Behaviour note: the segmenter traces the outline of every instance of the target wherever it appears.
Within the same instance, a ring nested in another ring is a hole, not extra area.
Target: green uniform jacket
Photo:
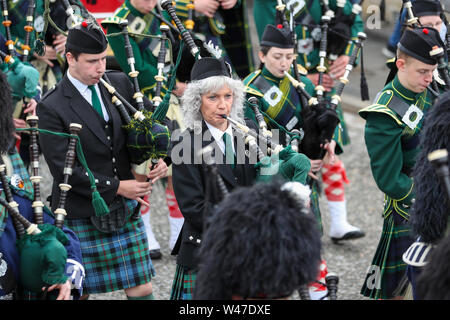
[[[315,33],[314,28],[308,28],[302,25],[302,22],[305,23],[304,19],[307,15],[311,20],[308,24],[314,24],[320,27],[321,18],[323,14],[320,0],[291,0],[286,2],[287,8],[294,4],[294,16],[297,24],[295,30],[297,37],[297,41],[298,63],[310,70],[314,69],[319,63],[319,48],[320,38],[315,41],[310,33]],[[276,10],[277,0],[255,0],[254,7],[254,14],[257,31],[260,39],[261,39],[264,29],[267,24],[275,24],[276,16]],[[358,14],[351,28],[351,34],[352,40],[357,40],[357,33],[364,31],[364,23]],[[346,15],[351,15],[352,4],[347,0],[343,13]],[[354,45],[351,41],[347,47],[344,54],[351,55]],[[329,0],[329,6],[331,10],[336,10],[336,0]]]
[[[254,72],[249,75],[243,80],[247,96],[254,96],[258,99],[261,110],[285,129],[289,131],[295,128],[296,129],[302,128],[302,119],[301,115],[302,107],[301,101],[299,95],[287,77],[280,79],[273,76],[264,66],[263,69]],[[336,153],[341,153],[343,148],[342,137],[340,126],[338,126],[335,132],[334,139],[337,143]],[[313,83],[305,76],[301,75],[300,79],[305,85],[305,90],[313,97],[315,92]],[[245,116],[251,119],[257,123],[253,110],[247,106],[245,110]],[[278,129],[280,128],[267,117],[265,119],[269,129]],[[261,85],[257,85],[261,77],[267,81],[263,82],[267,87],[267,94],[261,90]],[[296,120],[291,119],[296,116]],[[280,139],[282,134],[280,131]]]
[[[413,188],[414,184],[411,174],[419,149],[419,136],[423,123],[424,116],[433,104],[431,93],[427,90],[417,94],[405,88],[396,76],[379,94],[373,105],[363,109],[358,113],[366,120],[365,133],[365,141],[369,156],[372,173],[375,181],[380,190],[385,194],[385,204],[383,216],[387,217],[394,211],[405,219],[409,218],[408,210],[412,203],[414,196]],[[399,106],[399,101],[403,102],[403,108]],[[399,112],[402,108],[404,112]]]

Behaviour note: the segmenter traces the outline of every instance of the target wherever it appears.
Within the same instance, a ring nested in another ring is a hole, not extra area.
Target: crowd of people
[[[171,254],[177,257],[170,300],[288,299],[298,292],[301,299],[336,299],[336,278],[328,270],[322,251],[323,225],[319,198],[323,192],[330,217],[328,234],[334,244],[364,237],[366,232],[348,222],[345,186],[348,182],[341,155],[350,140],[342,109],[342,93],[352,69],[362,62],[361,48],[365,39],[362,0],[253,1],[253,12],[249,11],[245,0],[126,0],[109,16],[99,23],[79,0],[57,1],[4,0],[2,4],[0,39],[1,59],[0,126],[0,299],[90,299],[88,295],[123,290],[128,300],[155,300],[151,280],[158,272],[151,261],[162,257],[160,246],[152,231],[149,199],[154,182],[163,180],[169,215]],[[402,27],[385,85],[370,105],[358,111],[365,122],[364,137],[374,181],[385,197],[382,234],[359,294],[374,299],[447,299],[446,285],[432,287],[429,282],[448,278],[445,260],[450,196],[447,154],[449,133],[446,108],[450,84],[447,53],[447,19],[439,0],[405,1],[399,14]],[[51,173],[53,185],[49,199],[40,199],[38,154],[43,155]],[[253,48],[248,15],[254,15],[258,47]]]

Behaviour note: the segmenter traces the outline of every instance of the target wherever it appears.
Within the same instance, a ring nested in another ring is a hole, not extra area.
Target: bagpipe
[[[366,39],[366,33],[360,32],[354,46],[348,62],[345,68],[345,73],[339,80],[339,82],[333,95],[328,102],[321,93],[323,88],[320,84],[320,73],[325,70],[319,71],[319,90],[315,89],[317,97],[315,98],[308,94],[304,89],[304,84],[296,80],[286,72],[285,73],[299,94],[307,97],[309,110],[304,113],[305,135],[302,143],[304,152],[313,159],[322,159],[324,155],[323,149],[319,147],[332,140],[334,131],[340,120],[339,119],[336,112],[338,105],[342,100],[342,94],[345,87],[349,80],[349,76],[354,66],[355,62]]]
[[[361,10],[361,6],[356,3],[352,6],[352,15],[343,14],[346,1],[337,1],[336,11],[331,10],[328,5],[328,1],[320,1],[324,13],[321,18],[320,31],[319,45],[319,64],[316,68],[318,72],[318,83],[315,89],[315,98],[306,91],[298,73],[296,58],[293,63],[293,77],[289,72],[284,73],[298,93],[302,103],[302,113],[304,137],[301,142],[300,151],[312,159],[322,159],[325,153],[321,146],[330,141],[340,120],[336,112],[337,107],[341,100],[343,90],[348,81],[349,74],[355,64],[356,60],[360,55],[362,64],[362,52],[363,41],[367,38],[363,32],[359,33],[354,46],[344,75],[340,80],[336,93],[330,99],[326,99],[323,78],[327,70],[327,61],[334,61],[338,55],[343,54],[345,48],[351,39],[350,32],[350,27]],[[277,0],[277,22],[290,29],[295,44],[296,42],[295,24],[293,15],[294,7],[287,8],[282,0]],[[368,91],[365,77],[362,71],[361,84],[361,89],[363,100],[368,100]],[[346,34],[339,38],[336,34],[342,34],[336,29],[338,25],[349,30]],[[290,21],[286,19],[286,9],[289,9]],[[313,29],[318,27],[307,24],[306,26]]]
[[[439,0],[439,2],[441,9],[441,17],[446,27],[446,35],[445,37],[446,53],[448,57],[450,50],[450,25],[446,15],[448,11],[443,6],[441,2]]]
[[[94,16],[84,7],[82,3],[75,0],[62,0],[58,1],[54,0],[44,0],[44,10],[43,14],[44,24],[42,30],[39,34],[34,42],[34,50],[37,55],[44,56],[46,43],[46,35],[50,25],[53,28],[52,31],[59,33],[67,37],[67,30],[70,28],[87,20],[91,21],[97,25],[98,24]],[[63,21],[58,16],[58,21],[59,25],[52,19],[51,14],[55,6],[62,6],[64,12],[67,18]],[[63,65],[65,58],[57,53],[57,59],[60,64]],[[55,4],[51,9],[50,4]]]
[[[11,214],[18,239],[17,246],[20,256],[20,270],[21,288],[39,295],[41,299],[45,299],[49,287],[55,284],[67,282],[66,272],[67,251],[65,246],[70,241],[63,230],[64,220],[67,214],[64,208],[67,194],[71,188],[68,182],[71,175],[75,161],[78,136],[81,125],[75,123],[70,125],[70,134],[65,134],[70,138],[63,171],[63,181],[60,185],[60,200],[57,208],[53,214],[44,205],[41,200],[40,183],[42,178],[39,174],[39,149],[37,141],[38,132],[43,133],[50,133],[60,135],[64,134],[51,132],[46,130],[38,129],[38,116],[28,116],[26,120],[30,128],[16,130],[25,131],[30,131],[31,141],[30,145],[31,167],[31,173],[30,180],[33,186],[33,201],[31,206],[33,213],[32,222],[19,213],[19,204],[14,200],[7,176],[4,164],[0,165],[0,176],[6,200],[0,197],[0,202]],[[44,221],[44,214],[54,216],[54,225]],[[92,189],[96,189],[94,179],[89,171],[91,180],[94,184]]]
[[[290,30],[293,42],[296,46],[297,42],[297,37],[295,31],[295,25],[292,8],[290,8],[290,18],[288,22],[286,15],[286,6],[283,2],[283,0],[277,0],[276,13],[276,21],[281,22],[282,27]],[[293,70],[296,81],[300,81],[300,77],[298,65],[296,57],[293,61]],[[306,105],[305,96],[303,95],[299,95],[302,101],[302,105]]]
[[[10,29],[12,22],[9,18],[9,14],[7,0],[1,0],[1,7],[3,15],[4,21],[3,19],[2,23],[5,28],[6,34],[6,41],[5,45],[7,46],[10,57],[15,55],[15,51],[14,42],[12,39],[11,33],[11,29]]]
[[[329,60],[333,61],[344,52],[349,40],[351,40],[351,27],[355,21],[356,17],[361,13],[362,9],[360,3],[353,3],[352,6],[351,14],[349,15],[344,14],[344,8],[346,4],[346,0],[337,0],[336,4],[337,6],[333,14],[330,13],[331,11],[328,6],[328,1],[323,1],[323,5],[325,9],[325,15],[332,17],[329,23],[328,44],[327,52]]]
[[[308,170],[305,171],[305,167],[304,155],[298,153],[292,150],[292,146],[284,147],[281,145],[273,143],[271,139],[270,132],[264,124],[262,116],[258,114],[259,123],[263,126],[261,135],[245,125],[229,117],[225,116],[232,126],[244,135],[246,142],[252,150],[254,150],[259,161],[256,167],[260,173],[265,172],[278,173],[278,167],[280,170],[280,174],[286,179],[290,181],[295,181],[300,180],[304,184]],[[161,2],[161,6],[168,12],[179,30],[182,37],[195,59],[201,59],[200,52],[190,33],[186,30],[176,14],[171,2],[169,0]],[[260,175],[260,179],[270,179],[274,177],[270,174]],[[257,142],[263,142],[268,148],[260,148]],[[264,149],[266,149],[272,156],[265,156]],[[250,107],[255,103],[247,102]],[[295,138],[302,138],[295,134]],[[258,108],[253,109],[258,113]]]
[[[217,165],[212,154],[214,149],[210,144],[202,149],[197,154],[198,157],[202,157],[206,166],[206,171],[208,175],[205,188],[205,197],[208,203],[214,207],[209,216],[204,216],[204,231],[208,228],[214,220],[216,207],[225,202],[230,193],[225,184],[222,178],[218,172]],[[301,208],[301,214],[309,214],[309,210],[306,203],[309,202],[309,194],[302,191],[306,187],[302,184],[296,181],[283,183],[281,190],[286,191],[295,202],[298,203],[298,208]],[[337,300],[337,288],[339,278],[335,273],[329,272],[325,279],[325,284],[328,290],[328,294],[324,298],[328,297],[331,300]],[[250,142],[251,150],[260,154],[263,159],[264,155],[255,141],[258,134],[245,126],[237,125],[234,127],[247,132],[246,142]],[[301,300],[309,300],[311,299],[307,283],[299,285],[297,291]],[[233,123],[237,123],[233,119],[229,119]],[[277,146],[271,145],[275,148]]]
[[[213,178],[207,179],[207,185],[205,189],[207,193],[206,199],[209,199],[211,194],[213,195],[216,202],[222,201],[229,193],[224,181],[218,172],[217,165],[213,156],[212,153],[214,149],[210,144],[197,152],[197,156],[203,158],[207,169],[207,173]]]
[[[23,54],[23,58],[21,59],[25,62],[28,61],[29,54],[31,50],[30,43],[30,36],[34,29],[33,25],[36,6],[35,0],[29,0],[29,4],[28,6],[26,19],[27,23],[24,27],[25,33],[25,42],[22,46]]]
[[[299,153],[293,149],[291,145],[285,147],[272,141],[271,136],[260,133],[232,118],[224,115],[223,118],[227,119],[234,128],[243,135],[245,143],[248,145],[251,153],[250,157],[255,154],[257,162],[255,165],[257,172],[257,181],[270,181],[277,178],[281,178],[287,181],[295,181],[306,185],[306,178],[310,168],[309,159],[303,154]]]
[[[319,64],[316,68],[319,76],[318,84],[316,87],[316,93],[318,97],[319,103],[321,103],[325,92],[322,85],[323,81],[323,76],[327,70],[326,61],[335,61],[340,55],[344,54],[345,49],[351,40],[351,26],[362,10],[360,4],[354,3],[352,7],[352,11],[351,15],[344,14],[344,8],[346,4],[346,0],[337,0],[337,7],[335,11],[331,10],[328,5],[328,0],[322,0],[321,3],[324,13],[321,18],[321,33],[319,51]],[[361,56],[361,100],[369,100],[368,88],[364,72],[362,46],[362,41],[366,39],[366,34],[362,38],[360,33],[356,41],[356,45],[360,44],[357,51],[353,50],[352,57],[355,52],[355,59],[352,60],[352,68],[355,65],[357,56]]]
[[[142,109],[137,109],[129,102],[114,88],[109,80],[108,76],[104,74],[100,81],[112,96],[111,101],[117,108],[124,122],[123,128],[127,131],[127,146],[130,156],[130,160],[132,164],[138,165],[150,159],[157,159],[166,157],[168,151],[170,140],[168,129],[157,116],[156,109],[153,113],[145,109],[142,103]],[[135,99],[143,93],[135,91]]]
[[[162,1],[161,6],[169,15],[174,23],[169,22],[158,13],[150,12],[162,21],[160,28],[161,36],[135,34],[128,31],[128,22],[123,19],[120,23],[122,30],[119,34],[108,34],[109,38],[120,34],[124,37],[127,62],[131,71],[128,75],[131,79],[135,90],[134,96],[138,109],[134,108],[121,97],[105,80],[100,80],[115,97],[113,103],[117,106],[126,123],[125,128],[128,134],[128,141],[127,145],[131,155],[132,163],[139,164],[149,159],[156,159],[167,156],[167,151],[170,140],[168,130],[162,123],[165,118],[170,105],[170,96],[175,83],[176,70],[180,64],[183,51],[183,47],[185,43],[192,56],[196,59],[200,59],[200,49],[196,44],[191,35],[177,16],[170,1]],[[139,72],[134,67],[134,54],[130,42],[130,35],[134,35],[146,37],[155,37],[159,39],[159,50],[157,64],[158,72],[155,76],[156,84],[151,104],[152,112],[143,107],[142,96],[137,79]],[[166,45],[172,49],[174,38],[179,36],[178,43],[178,55],[175,61],[171,61],[170,71],[166,72],[166,62],[167,50]],[[189,18],[187,25],[190,30],[193,26],[193,21],[189,23]],[[166,85],[164,98],[162,98],[162,87]],[[127,116],[127,112],[131,112],[131,117]],[[189,10],[194,10],[190,5]]]
[[[23,110],[26,108],[31,98],[38,94],[39,74],[37,70],[28,63],[29,55],[31,50],[30,43],[31,35],[34,30],[33,24],[34,18],[34,14],[36,5],[34,0],[29,0],[26,17],[26,23],[24,27],[25,34],[24,43],[20,45],[22,52],[20,57],[22,61],[20,61],[11,32],[11,28],[12,22],[9,15],[8,5],[7,0],[1,0],[1,4],[3,17],[3,23],[6,33],[6,39],[5,44],[8,49],[8,55],[1,53],[7,64],[2,68],[12,71],[8,73],[8,81],[10,84],[12,89],[15,102],[23,100],[22,109],[20,113],[20,118],[24,118]]]
[[[277,23],[282,23],[284,26],[289,25],[294,38],[294,42],[297,48],[297,42],[295,30],[296,25],[302,25],[310,30],[314,42],[318,44],[320,64],[316,68],[320,76],[327,71],[327,62],[332,62],[345,53],[345,49],[352,40],[351,29],[357,17],[362,12],[361,2],[354,2],[351,7],[351,13],[348,13],[347,0],[336,0],[336,10],[330,9],[328,0],[321,0],[320,3],[322,10],[322,14],[319,25],[315,24],[311,24],[312,19],[309,14],[301,15],[303,17],[301,22],[296,22],[294,15],[295,8],[293,3],[289,8],[290,22],[286,23],[286,14],[283,12],[287,9],[282,0],[278,0],[277,8]],[[361,96],[363,101],[369,99],[367,85],[363,69],[363,63],[361,60]],[[317,89],[320,101],[324,91],[321,80]]]

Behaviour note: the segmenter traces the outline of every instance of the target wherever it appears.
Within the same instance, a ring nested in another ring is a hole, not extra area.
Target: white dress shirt
[[[92,107],[92,93],[88,86],[72,76],[69,71],[70,70],[67,70],[67,74],[68,78],[70,81],[85,99]],[[97,83],[96,83],[95,88],[100,101],[104,118],[107,123],[109,119],[108,111],[107,113],[107,111],[102,100],[102,96]]]
[[[226,133],[230,135],[231,139],[231,141],[235,141],[233,139],[233,133],[232,126],[229,124],[225,132],[224,132],[208,123],[209,122],[205,121],[206,124],[213,137],[224,155],[225,153],[225,143],[223,139],[223,134]],[[234,154],[236,154],[235,148],[233,142],[232,146]]]

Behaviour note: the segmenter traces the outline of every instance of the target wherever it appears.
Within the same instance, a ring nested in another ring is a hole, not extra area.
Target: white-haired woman
[[[233,129],[228,120],[222,117],[226,115],[244,124],[243,111],[244,87],[241,81],[232,78],[229,67],[224,61],[213,58],[204,58],[199,60],[194,64],[191,74],[191,81],[187,86],[183,96],[181,108],[183,112],[185,124],[187,128],[180,136],[173,134],[173,140],[178,140],[172,150],[173,176],[174,191],[181,211],[185,219],[182,229],[172,253],[177,256],[177,267],[172,289],[171,299],[192,299],[195,283],[197,264],[197,251],[201,243],[204,224],[219,196],[211,189],[211,176],[206,173],[205,162],[197,154],[201,149],[209,145],[213,147],[214,152],[213,156],[217,164],[217,172],[222,178],[228,190],[241,186],[248,186],[254,183],[256,176],[256,171],[246,155],[244,139],[241,133]]]

